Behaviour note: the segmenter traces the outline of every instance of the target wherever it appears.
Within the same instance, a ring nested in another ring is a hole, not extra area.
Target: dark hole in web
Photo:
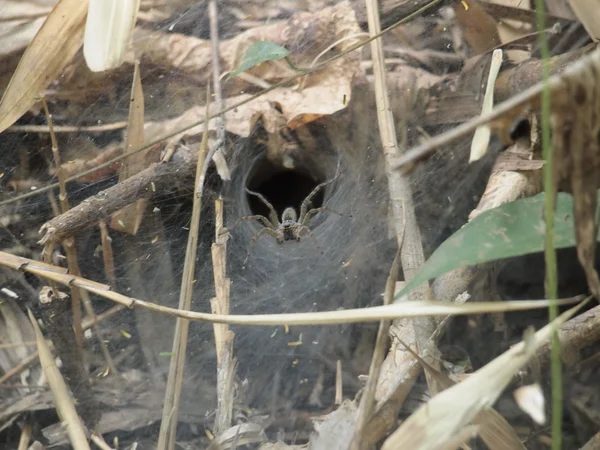
[[[311,173],[307,170],[286,170],[267,161],[260,162],[248,179],[247,186],[250,190],[260,193],[272,204],[278,215],[278,219],[281,219],[281,215],[285,208],[292,207],[299,213],[302,202],[316,186],[326,180],[318,173]],[[247,194],[247,198],[251,212],[269,217],[269,209],[262,201],[255,196]],[[319,191],[313,198],[308,208],[316,208],[323,205],[325,188]]]

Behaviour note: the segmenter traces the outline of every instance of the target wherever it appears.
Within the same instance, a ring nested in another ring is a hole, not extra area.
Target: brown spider
[[[230,231],[237,226],[243,221],[254,220],[260,221],[265,227],[260,230],[255,234],[250,242],[248,249],[248,255],[244,263],[246,262],[254,245],[260,237],[267,234],[275,238],[280,245],[285,241],[293,240],[300,241],[303,235],[310,235],[314,240],[318,248],[316,238],[308,226],[310,219],[316,214],[320,212],[332,212],[341,216],[342,214],[327,207],[321,207],[308,209],[310,203],[315,195],[325,186],[334,182],[339,176],[339,159],[338,164],[334,178],[317,185],[303,201],[300,208],[300,213],[299,217],[293,207],[286,207],[281,216],[281,222],[279,219],[276,210],[272,205],[262,194],[250,190],[246,187],[246,192],[255,196],[262,201],[269,210],[269,218],[262,215],[245,216],[238,219],[234,223],[229,229]]]

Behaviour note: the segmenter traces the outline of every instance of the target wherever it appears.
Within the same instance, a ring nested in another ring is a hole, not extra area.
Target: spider
[[[262,223],[265,227],[260,230],[255,234],[250,242],[248,249],[248,255],[245,261],[246,262],[255,243],[264,235],[271,235],[280,245],[285,241],[295,240],[300,241],[303,236],[308,235],[312,237],[318,247],[316,238],[308,225],[311,218],[316,214],[320,212],[331,212],[341,216],[342,214],[327,207],[321,207],[309,209],[309,205],[314,197],[323,187],[334,182],[339,176],[339,170],[340,163],[339,159],[335,176],[331,179],[317,185],[301,203],[300,212],[299,217],[293,207],[286,207],[281,215],[281,222],[279,219],[276,210],[272,205],[262,194],[252,191],[246,187],[246,192],[255,196],[264,203],[269,210],[269,218],[262,215],[254,215],[241,217],[229,228],[229,232],[243,221],[256,220]]]

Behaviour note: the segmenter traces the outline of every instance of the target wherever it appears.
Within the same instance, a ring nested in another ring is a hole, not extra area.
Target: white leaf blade
[[[489,74],[482,109],[482,116],[492,112],[494,101],[494,88],[497,77],[499,73],[503,58],[503,53],[501,49],[495,49],[492,55]],[[476,161],[483,157],[487,151],[491,134],[491,129],[488,123],[477,127],[471,145],[469,163]]]
[[[117,68],[123,63],[131,34],[136,22],[140,0],[90,0],[84,38],[84,57],[89,68],[94,72],[99,72]]]

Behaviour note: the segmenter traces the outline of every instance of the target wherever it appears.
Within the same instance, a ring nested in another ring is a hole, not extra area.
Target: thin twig
[[[185,364],[189,325],[189,321],[179,318],[176,323],[172,349],[173,355],[171,359],[164,401],[162,418],[158,442],[158,448],[162,450],[167,449],[174,450],[175,446],[177,424]],[[179,301],[179,310],[186,311],[191,310],[191,304],[194,281],[194,276],[202,202],[202,196],[194,195],[193,200],[192,215],[186,250]],[[201,143],[196,170],[195,184],[199,183],[202,170],[208,163],[207,155],[208,151],[208,128],[206,124]],[[207,87],[207,98],[210,98],[210,83]],[[210,102],[207,102],[206,113],[208,118]]]
[[[208,7],[210,26],[211,53],[213,89],[218,111],[224,110],[224,104],[222,94],[220,72],[219,34],[217,0],[209,0]],[[216,119],[217,125],[217,141],[223,144],[225,139],[225,118],[224,114],[219,114]],[[210,98],[208,98],[206,102],[210,102]]]
[[[31,423],[28,421],[31,419],[27,419],[26,423],[22,427],[22,429],[17,450],[27,450],[32,436],[32,431],[33,429]]]
[[[85,126],[54,125],[53,130],[56,133],[90,132],[97,132],[112,131],[126,128],[128,121],[122,121],[103,125]],[[50,133],[50,127],[42,125],[13,125],[5,130],[7,132],[32,133]]]
[[[90,298],[88,292],[74,287],[70,287],[72,300],[73,328],[78,349],[79,349],[78,356],[83,362],[83,336],[81,306],[82,302],[87,314],[92,320],[96,315]],[[63,170],[60,155],[56,138],[53,128],[53,123],[52,116],[49,112],[48,106],[44,96],[42,96],[41,100],[47,119],[51,137],[53,157],[56,168],[56,173],[59,180],[59,185],[60,191],[59,198],[61,210],[63,214],[70,210],[66,187],[66,181]],[[69,237],[63,241],[63,246],[67,255],[67,261],[70,272],[75,275],[79,276],[81,275],[79,267],[74,237]],[[106,344],[101,337],[98,327],[94,325],[93,330],[107,365],[112,372],[116,374],[117,370],[111,356]],[[67,333],[70,328],[62,331]]]
[[[233,409],[234,395],[233,384],[236,362],[233,356],[233,349],[234,333],[229,328],[227,324],[214,324],[214,329],[217,358],[217,408],[215,416],[214,434],[218,436],[227,430],[231,425]],[[226,315],[230,314],[230,279],[226,277],[226,247],[228,236],[223,230],[223,200],[219,199],[215,201],[215,220],[216,242],[211,246],[216,297],[211,300],[212,311],[218,314]]]
[[[117,288],[117,284],[114,263],[114,258],[112,248],[112,240],[109,234],[105,220],[99,220],[99,226],[101,234],[101,241],[103,258],[105,273],[108,281],[112,288],[115,289]]]
[[[385,159],[389,190],[404,280],[410,282],[415,276],[425,261],[421,237],[415,214],[411,184],[407,176],[391,170],[394,157],[400,154],[397,141],[394,118],[387,89],[385,63],[382,43],[380,39],[371,41],[371,49],[379,129]],[[412,334],[420,354],[424,354],[428,348],[429,339],[435,330],[435,323],[429,318],[412,320]],[[366,5],[369,31],[371,35],[379,34],[381,27],[378,7],[376,0],[366,0]],[[433,294],[427,282],[409,292],[408,303],[414,301],[433,301]],[[435,382],[426,372],[427,383],[432,395],[438,391]],[[392,388],[385,392],[384,397],[391,399],[393,392],[403,383],[395,382]],[[401,350],[394,345],[387,357],[393,361]],[[404,400],[403,396],[389,401],[398,407]],[[390,334],[394,336],[394,330],[403,325],[396,322],[390,326]],[[395,380],[400,381],[405,374],[401,373],[394,376]],[[404,384],[411,384],[406,379]],[[430,342],[429,347],[435,345]]]
[[[132,309],[137,306],[171,316],[194,321],[235,325],[269,326],[274,325],[326,325],[369,322],[405,317],[422,317],[490,313],[504,311],[520,311],[548,307],[548,300],[532,300],[496,302],[480,302],[464,305],[445,302],[407,302],[373,307],[319,312],[271,314],[223,315],[183,310],[167,307],[150,302],[126,296],[111,290],[110,286],[69,274],[62,268],[0,251],[0,265],[30,273],[67,286],[74,285]],[[580,302],[582,296],[559,300],[559,306]]]
[[[41,100],[47,119],[51,140],[51,144],[54,161],[56,168],[56,172],[59,182],[59,200],[62,214],[70,209],[66,188],[66,184],[55,134],[53,130],[53,119],[48,107],[45,96],[41,95]],[[72,304],[73,328],[75,334],[75,338],[79,352],[78,356],[82,361],[83,357],[83,333],[81,327],[82,318],[81,309],[81,294],[78,289],[74,288],[71,291]],[[70,270],[75,274],[79,275],[76,266],[76,256],[73,252],[75,242],[71,241],[72,245],[65,245],[64,247],[67,254],[67,259]],[[46,255],[47,262],[51,262],[51,251],[47,246],[42,253]]]
[[[52,287],[46,286],[39,293],[39,304],[42,318],[47,330],[47,334],[54,345],[55,353],[60,357],[62,364],[60,371],[73,396],[77,401],[77,411],[89,429],[94,429],[100,418],[101,412],[99,403],[96,402],[94,394],[91,388],[91,383],[82,359],[78,354],[78,349],[75,343],[75,337],[72,331],[71,320],[68,313],[68,295]],[[40,361],[43,365],[42,355],[40,352]],[[40,348],[38,341],[38,353]]]
[[[360,402],[350,450],[361,450],[363,447],[363,439],[364,429],[371,416],[374,404],[375,404],[374,396],[385,353],[391,321],[380,321],[367,382]],[[384,304],[391,304],[393,300],[395,289],[399,271],[400,247],[394,258],[386,284],[384,299]]]
[[[37,361],[38,357],[38,353],[36,351],[25,358],[19,362],[19,364],[9,370],[0,377],[0,385],[6,381],[19,374],[28,368],[32,364]]]
[[[31,311],[32,310],[28,310],[28,315],[35,332],[38,345],[38,352],[41,364],[53,394],[55,407],[62,423],[64,423],[69,440],[75,450],[89,450],[89,447],[83,426],[75,408],[68,388],[60,372],[54,363],[54,359],[44,339],[40,328]]]

